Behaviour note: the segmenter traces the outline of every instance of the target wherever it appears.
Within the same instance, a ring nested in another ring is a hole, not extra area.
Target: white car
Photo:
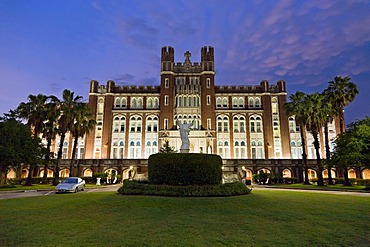
[[[55,191],[55,193],[66,193],[68,192],[75,193],[79,191],[84,191],[85,189],[85,182],[83,179],[76,177],[69,177],[62,182],[57,185]]]

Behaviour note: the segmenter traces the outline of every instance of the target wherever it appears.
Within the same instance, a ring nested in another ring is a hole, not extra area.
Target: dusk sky
[[[337,1],[325,0],[288,0],[284,1],[264,0],[155,1],[109,0],[0,0],[0,116],[27,99],[27,95],[40,93],[60,97],[63,89],[69,89],[87,100],[90,80],[94,79],[105,85],[107,80],[114,80],[117,85],[159,85],[160,73],[160,51],[162,46],[172,46],[175,50],[175,62],[184,62],[184,51],[191,51],[191,62],[200,62],[200,49],[204,46],[213,46],[215,50],[216,85],[257,85],[266,78],[273,85],[279,80],[285,80],[289,95],[299,90],[307,93],[322,92],[335,76],[348,76],[358,85],[360,93],[345,111],[347,123],[364,118],[370,112],[370,0],[343,0]]]

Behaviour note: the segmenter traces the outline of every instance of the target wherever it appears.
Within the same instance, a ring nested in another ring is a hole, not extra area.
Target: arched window
[[[131,98],[131,108],[137,108],[137,102],[135,97]]]
[[[146,119],[146,131],[149,132],[158,132],[158,117],[156,116],[151,116]]]
[[[126,98],[122,98],[121,101],[121,106],[122,108],[126,108],[127,106],[127,99]]]
[[[158,109],[159,105],[159,100],[156,96],[156,98],[154,98],[154,108],[157,109]]]
[[[233,97],[232,100],[232,104],[233,108],[237,108],[238,106],[238,98],[237,97]]]
[[[221,108],[222,104],[222,101],[220,97],[217,97],[216,102],[216,106],[217,108]]]
[[[241,97],[239,99],[239,108],[244,108],[244,99],[245,98]]]
[[[258,97],[256,97],[255,100],[255,107],[259,108],[261,106],[260,102],[260,98]]]
[[[244,133],[245,131],[245,118],[242,116],[234,116],[233,120],[234,132],[237,133]]]
[[[116,98],[115,101],[115,107],[117,108],[121,107],[121,99],[120,98]]]
[[[228,106],[228,100],[225,96],[222,101],[222,106],[223,108],[227,108]]]
[[[253,108],[254,106],[254,98],[250,97],[248,99],[248,106],[249,108]]]
[[[246,153],[245,142],[243,141],[235,141],[234,144],[234,158],[239,159],[245,159],[246,157]]]
[[[262,141],[260,140],[252,140],[251,143],[251,158],[254,159],[263,159],[263,148]]]
[[[143,119],[139,116],[134,116],[130,118],[130,132],[141,132],[142,120]]]
[[[217,142],[217,154],[221,156],[223,158],[230,158],[230,151],[229,142],[227,141],[221,141],[221,140]]]
[[[143,100],[140,96],[140,98],[138,98],[137,103],[137,108],[143,108]]]
[[[228,122],[229,121],[227,116],[218,116],[217,119],[217,131],[220,132],[227,132],[229,131],[229,127]]]
[[[147,108],[153,108],[153,102],[152,98],[149,97],[147,100]]]

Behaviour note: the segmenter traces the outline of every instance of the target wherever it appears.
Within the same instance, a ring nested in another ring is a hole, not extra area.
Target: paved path
[[[267,186],[253,185],[253,191],[256,190],[256,191],[261,190],[284,190],[297,192],[322,193],[339,195],[343,195],[358,196],[370,197],[370,193],[362,192],[356,192],[344,191],[324,190],[319,190],[303,189],[283,188],[271,187]]]
[[[41,191],[33,190],[27,190],[25,191],[1,191],[0,194],[0,199],[20,198],[23,197],[43,196],[47,196],[53,194],[55,194],[55,192],[51,190],[39,190]],[[117,185],[112,185],[99,187],[90,189],[88,188],[84,191],[77,193],[87,193],[98,192],[117,191],[118,189],[121,185],[119,184]]]

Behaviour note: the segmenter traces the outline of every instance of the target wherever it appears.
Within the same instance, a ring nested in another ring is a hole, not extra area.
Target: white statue
[[[182,142],[182,144],[180,148],[182,150],[189,150],[190,145],[189,138],[190,128],[193,124],[193,122],[191,123],[190,124],[185,121],[184,123],[181,123],[178,119],[177,124],[180,128],[180,135]]]

